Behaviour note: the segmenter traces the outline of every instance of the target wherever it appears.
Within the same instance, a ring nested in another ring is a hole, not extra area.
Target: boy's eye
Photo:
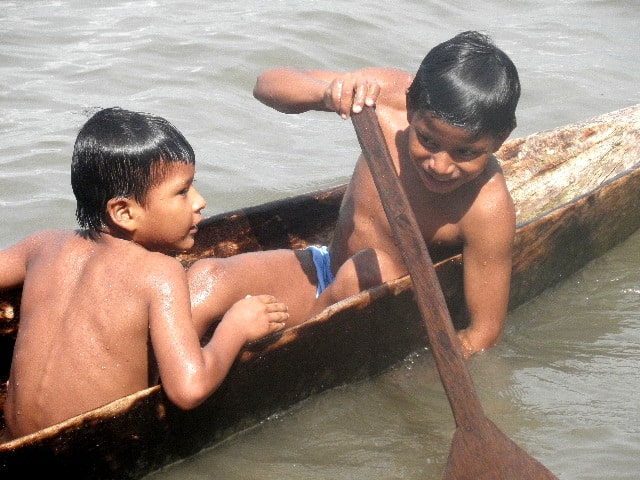
[[[194,183],[195,183],[195,180],[192,179],[183,189],[178,192],[179,195],[182,196],[187,196],[189,192],[192,188]]]
[[[467,149],[462,149],[458,151],[458,155],[463,158],[474,158],[479,155],[476,151]]]
[[[426,148],[431,149],[429,150],[437,149],[438,145],[432,138],[424,136],[420,136],[419,139],[420,143]]]

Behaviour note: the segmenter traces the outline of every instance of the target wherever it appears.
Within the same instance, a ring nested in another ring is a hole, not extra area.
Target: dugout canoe
[[[135,479],[189,456],[294,405],[309,396],[343,384],[370,378],[399,362],[411,353],[428,346],[425,327],[413,298],[410,277],[403,277],[341,301],[300,325],[245,346],[221,387],[197,409],[182,412],[168,401],[160,386],[152,387],[33,434],[0,444],[0,478],[11,478],[47,473],[87,479]],[[517,227],[510,298],[510,310],[575,272],[623,240],[640,228],[640,104],[574,124],[508,141],[498,153],[517,208]],[[330,239],[345,187],[341,186],[210,217],[202,221],[194,250],[180,258],[186,267],[203,256],[230,256],[241,252],[280,248],[300,248],[317,243],[326,244]],[[0,428],[12,349],[19,324],[20,289],[0,293]],[[465,326],[461,252],[451,252],[450,256],[433,259],[456,328]]]

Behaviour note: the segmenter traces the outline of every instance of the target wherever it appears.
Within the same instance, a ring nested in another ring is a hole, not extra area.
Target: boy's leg
[[[226,258],[211,258],[198,260],[188,270],[189,285],[192,302],[192,311],[194,322],[199,333],[204,334],[212,324],[216,323],[235,302],[249,295],[268,294],[274,295],[278,301],[287,304],[290,316],[287,326],[292,326],[307,319],[314,306],[317,280],[311,252],[303,250],[288,250],[282,249],[240,254]]]
[[[399,269],[385,253],[374,249],[363,249],[352,256],[338,269],[333,283],[323,291],[315,304],[313,314],[315,315],[330,305],[362,291],[381,284],[386,281],[397,278],[407,273],[404,269]]]

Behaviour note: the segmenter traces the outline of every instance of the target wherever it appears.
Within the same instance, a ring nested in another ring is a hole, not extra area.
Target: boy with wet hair
[[[515,209],[499,164],[494,154],[516,126],[515,110],[520,96],[520,84],[516,68],[507,55],[493,44],[489,36],[468,30],[438,45],[427,54],[416,74],[389,68],[369,68],[349,73],[281,68],[266,71],[259,75],[253,95],[263,103],[283,113],[296,114],[312,110],[335,112],[345,119],[360,112],[364,105],[374,105],[394,163],[434,262],[455,248],[463,247],[464,291],[470,324],[458,333],[466,358],[498,343],[503,327],[508,306],[513,241],[515,233]],[[215,286],[226,270],[233,275],[235,292],[226,299],[236,298],[250,285],[250,290],[270,292],[289,305],[291,316],[288,325],[298,323],[331,303],[377,283],[399,277],[408,273],[388,222],[366,161],[360,156],[342,202],[335,232],[328,249],[321,247],[313,250],[269,252],[270,259],[257,253],[249,260],[233,256],[228,266],[216,259],[198,261],[189,273],[192,292],[200,308],[214,315],[216,306],[224,305],[214,292],[223,292]],[[268,282],[258,284],[256,272],[269,273]],[[326,290],[317,289],[325,283]]]
[[[452,126],[458,127],[478,136],[489,135],[499,139],[506,132],[511,132],[516,126],[515,112],[520,94],[520,85],[517,71],[515,66],[504,52],[494,46],[489,37],[476,32],[463,32],[452,39],[433,48],[424,59],[407,92],[407,102],[414,111],[428,111]]]
[[[77,217],[81,231],[47,230],[30,236],[0,253],[0,289],[23,285],[20,324],[13,357],[4,412],[9,439],[34,432],[153,385],[160,379],[169,399],[182,409],[192,409],[206,399],[220,385],[244,343],[281,329],[288,316],[286,306],[268,294],[241,299],[229,308],[211,339],[203,348],[192,321],[187,276],[182,264],[171,254],[191,249],[205,202],[193,186],[196,156],[181,132],[161,117],[109,107],[94,114],[80,130],[74,148],[70,179],[77,202]]]

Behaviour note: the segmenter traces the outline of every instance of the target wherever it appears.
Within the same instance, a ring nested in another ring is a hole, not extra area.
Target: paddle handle
[[[474,425],[484,414],[467,367],[448,309],[437,275],[424,240],[395,168],[375,112],[374,107],[364,107],[361,113],[352,115],[352,121],[365,158],[369,167],[387,217],[412,280],[418,306],[426,325],[429,340],[439,374],[452,409],[456,425],[461,428]]]

